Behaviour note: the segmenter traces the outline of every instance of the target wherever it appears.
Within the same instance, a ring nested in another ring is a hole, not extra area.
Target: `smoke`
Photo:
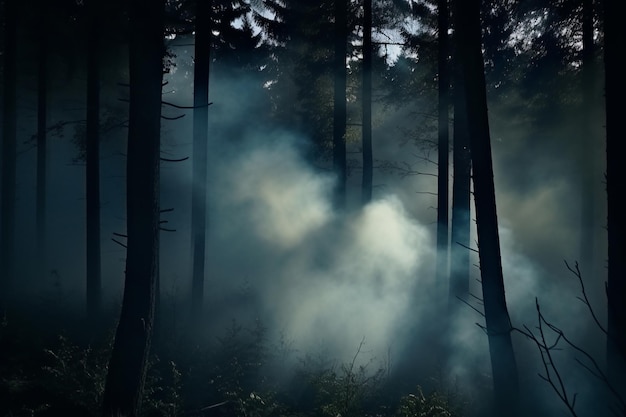
[[[243,139],[242,151],[232,159],[216,161],[212,176],[222,179],[214,184],[209,241],[208,303],[226,307],[218,313],[224,318],[232,314],[261,318],[269,328],[282,331],[303,354],[313,346],[322,347],[338,359],[347,360],[364,337],[371,355],[381,355],[396,340],[418,305],[428,302],[426,298],[419,300],[413,298],[414,288],[431,280],[434,253],[429,229],[412,219],[406,212],[401,201],[394,194],[387,195],[362,208],[341,213],[333,210],[331,204],[332,177],[318,172],[307,164],[290,134],[274,133],[267,136]],[[224,299],[233,300],[238,294],[245,297],[245,304],[222,303]]]
[[[375,200],[365,207],[355,204],[344,213],[333,209],[331,194],[335,180],[328,170],[312,166],[306,157],[308,138],[298,132],[281,130],[267,121],[268,107],[261,75],[245,79],[224,69],[212,73],[210,115],[207,248],[204,337],[220,336],[234,318],[245,325],[258,318],[274,341],[283,333],[301,356],[322,349],[330,360],[349,361],[365,337],[362,360],[391,356],[393,367],[423,363],[436,370],[434,336],[444,330],[444,317],[435,314],[437,306],[448,302],[435,287],[435,204],[436,178],[431,175],[401,177],[397,172],[375,171]],[[575,298],[580,294],[577,283],[562,263],[578,256],[580,187],[575,181],[577,142],[558,128],[539,134],[530,126],[510,125],[496,102],[491,106],[494,165],[506,294],[513,325],[536,326],[535,296],[539,299],[546,317],[592,349],[604,348],[604,339],[594,333],[586,307]],[[65,296],[82,306],[84,294],[84,188],[82,168],[68,165],[75,151],[68,142],[50,141],[48,197],[48,283],[58,277]],[[191,162],[161,163],[161,207],[175,210],[162,215],[174,233],[161,233],[161,287],[163,300],[175,299],[180,311],[188,307],[190,282],[190,240]],[[119,131],[112,141],[102,143],[102,240],[104,293],[118,304],[122,291],[125,249],[112,241],[113,233],[125,233],[124,154],[125,131]],[[405,135],[420,122],[412,115],[413,108],[387,110],[375,105],[374,155],[378,163],[391,162],[433,175],[436,167],[419,159],[423,146],[412,147]],[[460,377],[489,374],[488,337],[475,323],[483,323],[480,315],[467,307],[453,325],[452,343],[462,348],[452,362],[452,373]],[[34,152],[25,152],[18,162],[18,259],[26,277],[34,274]],[[176,159],[191,155],[191,111],[183,119],[163,122],[162,156]],[[536,376],[541,364],[535,348],[521,337],[513,337],[524,382],[540,391],[548,404],[559,401]],[[190,52],[180,46],[177,71],[168,76],[167,101],[186,106],[192,104]],[[568,370],[565,381],[580,392],[592,392],[568,351],[558,358]],[[604,320],[604,270],[586,280],[594,305]],[[349,202],[359,201],[359,169],[354,167],[349,184]],[[472,266],[471,292],[480,297],[479,269]],[[411,370],[408,383],[415,384],[434,375]],[[76,119],[75,115],[60,108],[51,115],[52,120]],[[32,278],[19,282],[32,291],[38,279]],[[83,98],[82,86],[66,94]],[[603,267],[604,248],[600,248],[596,261]],[[167,116],[178,116],[180,111],[164,108]],[[605,223],[599,210],[598,229]],[[436,160],[436,155],[425,154],[429,160]]]

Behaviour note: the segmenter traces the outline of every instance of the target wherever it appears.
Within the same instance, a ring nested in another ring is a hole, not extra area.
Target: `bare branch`
[[[454,242],[457,244],[473,252],[478,253],[480,252],[476,249],[470,247],[459,242]]]
[[[483,317],[485,317],[485,314],[473,306],[467,301],[458,296],[456,296],[456,298],[476,312]],[[480,325],[479,326],[480,328]]]
[[[181,162],[189,159],[189,157],[185,157],[177,159],[164,158],[162,157],[161,156],[160,161],[167,162]]]
[[[112,238],[112,241],[123,247],[127,249],[127,245],[124,244],[117,240]]]
[[[578,262],[576,261],[573,268],[569,265],[567,261],[564,262],[567,268],[578,280],[581,289],[582,297],[576,297],[586,305],[595,323],[600,330],[608,337],[610,337],[607,331],[598,319],[592,306],[587,295],[586,290],[582,276],[580,271]]]
[[[182,114],[182,115],[170,117],[162,115],[161,116],[162,119],[167,120],[178,120],[186,116],[186,114]]]
[[[214,103],[210,102],[208,104],[200,106],[183,106],[177,105],[173,103],[165,101],[161,101],[162,104],[168,106],[173,107],[179,109],[193,109],[207,107],[213,104]]]

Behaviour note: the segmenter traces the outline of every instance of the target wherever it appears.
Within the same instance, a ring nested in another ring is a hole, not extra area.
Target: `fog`
[[[248,326],[258,319],[268,330],[268,338],[276,341],[283,335],[295,351],[292,359],[322,352],[327,358],[340,363],[351,360],[363,339],[365,348],[358,359],[366,364],[373,359],[410,385],[426,384],[444,368],[437,361],[435,335],[444,331],[444,317],[437,313],[447,292],[434,278],[436,197],[423,193],[436,191],[436,178],[431,175],[402,176],[392,170],[376,170],[373,202],[360,208],[360,169],[351,170],[348,210],[336,211],[332,205],[333,176],[327,161],[311,162],[307,135],[270,124],[255,80],[227,76],[228,70],[212,75],[208,167],[208,212],[204,324],[199,331],[209,340],[216,338],[235,320]],[[580,151],[570,129],[559,128],[576,122],[574,118],[555,121],[551,127],[543,129],[507,117],[505,96],[491,91],[490,108],[496,189],[506,293],[512,322],[517,327],[536,325],[535,297],[539,299],[547,317],[601,359],[604,343],[579,297],[578,281],[565,267],[564,261],[590,263],[591,276],[583,277],[597,314],[605,320],[604,289],[606,245],[600,243],[594,260],[580,259],[580,188],[576,158]],[[53,137],[49,143],[46,276],[36,276],[34,234],[35,152],[26,141],[35,128],[27,110],[21,118],[17,211],[19,289],[22,297],[57,297],[82,312],[84,300],[84,166],[74,161],[78,151],[70,139],[76,132],[75,126],[66,125],[63,137]],[[162,216],[174,232],[161,232],[161,296],[175,307],[181,329],[188,319],[191,249],[190,227],[191,161],[161,163],[161,207],[175,210]],[[121,302],[125,252],[114,233],[125,233],[125,129],[116,129],[104,135],[102,146],[102,241],[103,287],[107,304],[113,308]],[[423,159],[423,146],[403,139],[403,132],[415,122],[411,106],[398,109],[375,106],[374,153],[376,160],[408,164],[414,170],[433,175],[437,167]],[[454,344],[463,347],[461,356],[453,358],[451,378],[464,378],[467,392],[488,384],[490,369],[486,334],[476,325],[484,319],[468,306],[455,325]],[[541,365],[536,348],[519,334],[513,337],[523,382],[545,401],[547,409],[561,410],[560,402],[536,375]],[[177,121],[163,121],[162,153],[167,158],[191,156],[191,111],[180,111],[187,116]],[[183,106],[192,102],[192,78],[189,68],[189,50],[178,48],[177,69],[167,76],[167,100]],[[581,404],[594,386],[575,363],[570,350],[560,356],[568,383],[581,393]],[[604,242],[604,197],[599,191],[596,216],[597,242]],[[75,118],[70,104],[51,109],[49,122]],[[479,270],[473,266],[472,293],[480,298]],[[52,97],[77,96],[77,85]],[[109,98],[124,95],[124,87],[114,87]],[[601,191],[603,166],[595,185]],[[24,108],[32,97],[22,95]],[[351,150],[359,150],[358,143],[350,143]],[[436,161],[434,150],[428,158]]]

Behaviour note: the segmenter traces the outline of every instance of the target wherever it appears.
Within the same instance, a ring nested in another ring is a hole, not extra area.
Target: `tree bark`
[[[451,317],[457,316],[462,305],[458,298],[466,301],[469,293],[470,259],[469,253],[471,220],[470,213],[470,203],[471,159],[467,120],[467,111],[465,89],[462,70],[460,63],[460,52],[458,46],[455,46],[454,57],[454,109],[453,132],[453,174],[452,197],[451,246],[451,254],[449,300],[449,308]],[[455,27],[460,16],[454,11]],[[461,42],[458,38],[458,32],[456,32],[455,41],[457,45]]]
[[[10,302],[15,276],[15,212],[16,178],[16,84],[17,77],[16,66],[17,32],[17,0],[6,0],[4,8],[4,24],[5,28],[4,39],[3,103],[2,150],[2,194],[0,226],[1,230],[0,267],[0,308],[5,309]]]
[[[210,63],[210,16],[212,5],[212,0],[196,0],[194,79],[193,141],[193,168],[192,215],[193,262],[192,269],[192,316],[195,320],[200,318],[202,311],[204,288],[206,231],[206,206],[208,114],[209,79]]]
[[[624,378],[626,355],[626,215],[626,203],[623,197],[623,187],[626,182],[626,173],[622,157],[626,151],[626,137],[624,137],[622,101],[626,93],[626,78],[624,77],[622,60],[623,48],[626,43],[626,33],[620,20],[622,3],[617,0],[605,0],[604,5],[605,37],[604,44],[606,114],[607,195],[608,273],[607,291],[608,305],[608,326],[607,361],[610,377],[623,390],[625,385]]]
[[[372,198],[373,176],[372,124],[372,22],[372,0],[364,0],[363,48],[363,69],[362,80],[363,84],[362,99],[362,131],[363,165],[362,192],[362,201],[364,205],[370,202]]]
[[[449,53],[448,30],[449,14],[447,0],[438,0],[438,78],[438,189],[437,198],[438,202],[437,209],[437,243],[436,280],[439,288],[445,288],[444,284],[448,276],[449,246],[449,188],[449,78],[448,57]],[[440,294],[443,301],[444,293],[443,289]]]
[[[99,150],[100,76],[99,72],[100,44],[100,0],[90,0],[87,5],[88,9],[89,23],[87,62],[87,117],[86,140],[86,270],[86,308],[88,320],[93,324],[97,320],[101,305],[101,261],[100,238],[100,177]]]
[[[335,43],[334,54],[335,58],[334,63],[334,113],[333,136],[333,166],[337,177],[337,181],[335,200],[336,206],[341,209],[345,207],[346,199],[347,163],[346,158],[346,143],[345,139],[346,131],[346,120],[347,116],[346,99],[347,73],[346,66],[347,44],[347,0],[335,0]]]
[[[48,51],[47,38],[49,34],[47,30],[48,9],[46,0],[42,0],[39,4],[38,41],[38,81],[37,94],[38,98],[37,123],[37,168],[36,191],[36,217],[37,239],[37,249],[38,271],[40,275],[40,279],[44,279],[46,260],[45,242],[46,240],[46,224],[45,220],[46,206],[46,158],[47,152],[46,147],[47,143],[47,71]]]
[[[153,327],[155,300],[155,285],[158,272],[159,224],[159,164],[161,96],[163,45],[163,22],[164,0],[130,0],[130,32],[129,63],[130,85],[129,124],[127,162],[127,254],[125,286],[121,313],[108,370],[103,400],[103,416],[137,416],[140,408]]]
[[[581,178],[581,231],[580,260],[583,276],[590,276],[598,269],[594,267],[596,259],[595,247],[596,243],[596,189],[602,181],[597,159],[595,130],[592,126],[598,115],[594,111],[600,104],[595,98],[597,72],[595,66],[595,46],[593,38],[593,0],[583,0],[582,17],[582,87],[583,99],[581,105],[582,116],[580,120],[581,124],[580,168]]]
[[[465,83],[466,100],[474,182],[474,198],[476,209],[479,254],[485,318],[490,351],[496,411],[501,415],[516,415],[519,402],[518,372],[511,337],[511,325],[506,303],[499,239],[487,105],[484,66],[481,45],[480,0],[459,0],[456,8],[460,18],[458,29],[459,48]]]

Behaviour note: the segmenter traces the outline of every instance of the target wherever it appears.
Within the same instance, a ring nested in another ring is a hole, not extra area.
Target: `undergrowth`
[[[383,394],[389,371],[372,360],[362,361],[364,340],[358,346],[352,360],[346,363],[338,363],[326,358],[314,362],[307,354],[296,365],[285,359],[285,343],[271,345],[267,339],[267,331],[257,320],[250,328],[234,323],[210,346],[159,354],[151,356],[143,398],[142,415],[167,417],[220,415],[254,417],[290,416],[295,417],[456,417],[462,415],[462,404],[457,398],[441,390],[425,394],[420,387],[413,393],[395,399]],[[20,334],[24,337],[29,333],[26,329],[10,330],[11,323],[4,318],[0,330],[0,372],[0,417],[43,416],[98,416],[106,378],[107,367],[112,345],[112,336],[99,345],[82,345],[66,335],[59,335],[53,343],[43,346],[7,336]],[[276,363],[287,368],[293,379],[276,376],[286,371],[276,372]],[[301,390],[294,395],[297,379]]]

